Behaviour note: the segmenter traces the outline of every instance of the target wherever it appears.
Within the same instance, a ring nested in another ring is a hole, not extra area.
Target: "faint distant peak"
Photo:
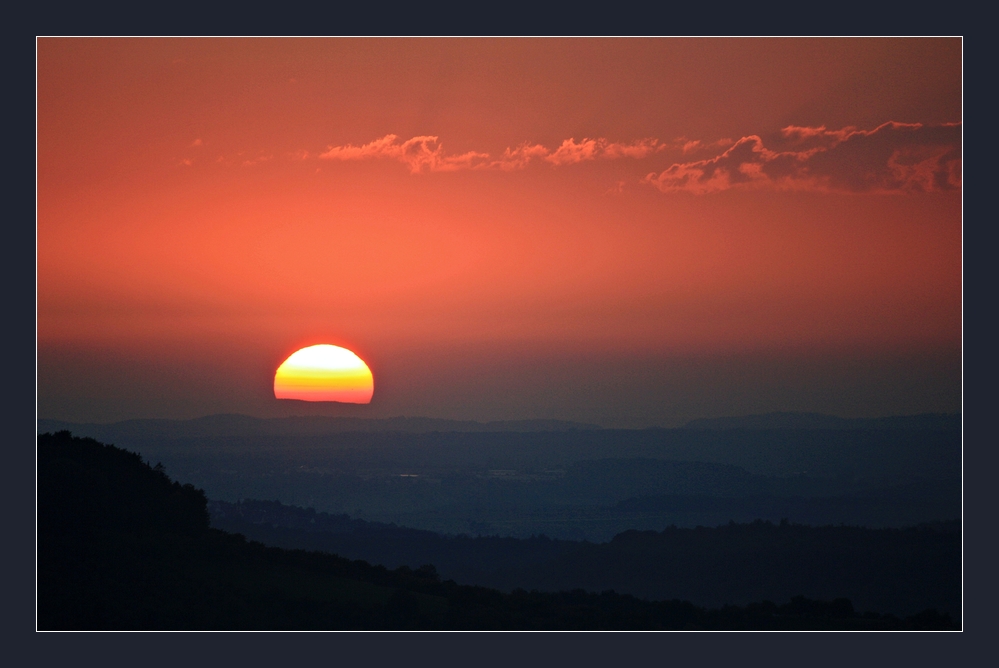
[[[959,430],[961,426],[961,414],[927,413],[904,416],[893,416],[873,418],[845,418],[817,413],[793,412],[772,412],[745,416],[695,419],[687,423],[683,428],[690,430],[765,429],[853,430]]]

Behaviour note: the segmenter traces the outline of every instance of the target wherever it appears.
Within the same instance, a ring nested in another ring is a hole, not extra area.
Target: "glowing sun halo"
[[[277,399],[295,399],[307,401],[330,401],[363,404],[370,403],[373,393],[373,376],[366,363],[350,350],[337,346],[322,344],[300,349],[287,358],[277,369],[274,380],[274,394]]]

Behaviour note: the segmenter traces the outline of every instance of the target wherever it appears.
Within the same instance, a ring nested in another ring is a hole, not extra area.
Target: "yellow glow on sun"
[[[274,394],[277,399],[295,399],[307,401],[330,401],[363,404],[370,403],[373,393],[373,376],[367,364],[350,350],[333,345],[321,344],[300,349],[287,358],[277,369],[274,380]]]

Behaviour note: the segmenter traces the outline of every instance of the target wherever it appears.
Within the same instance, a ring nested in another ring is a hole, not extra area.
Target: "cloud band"
[[[641,181],[666,192],[712,193],[735,188],[762,188],[840,192],[936,192],[960,189],[962,180],[961,124],[926,125],[889,122],[868,131],[850,127],[834,131],[821,127],[789,126],[767,144],[757,135],[744,137],[715,158],[674,164],[662,172],[649,174]]]

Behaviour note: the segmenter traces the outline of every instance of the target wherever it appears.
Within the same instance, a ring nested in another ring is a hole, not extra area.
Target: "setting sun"
[[[274,382],[274,394],[277,399],[293,399],[316,402],[327,401],[361,404],[370,403],[373,393],[373,376],[367,364],[351,351],[341,347],[323,344],[302,348],[287,358],[276,371]]]

